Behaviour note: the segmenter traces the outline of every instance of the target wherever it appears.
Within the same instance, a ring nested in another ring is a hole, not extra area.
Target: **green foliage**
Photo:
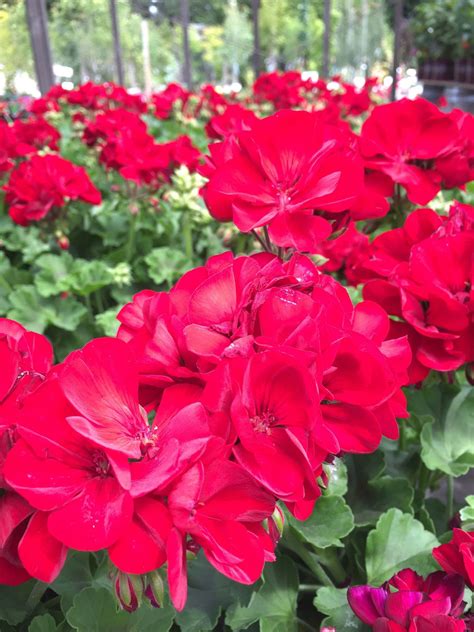
[[[291,516],[289,519],[290,524],[306,542],[316,547],[323,549],[332,546],[342,546],[341,538],[345,537],[354,529],[354,519],[351,509],[341,496],[323,496],[317,502],[314,510],[311,516],[305,521],[298,521]]]
[[[397,509],[391,509],[380,517],[374,530],[370,532],[367,539],[366,558],[367,579],[370,584],[378,586],[404,568],[411,568],[420,573],[425,573],[435,570],[436,566],[431,555],[432,549],[439,544],[435,536],[424,528],[422,524],[409,514],[405,514]]]
[[[474,465],[474,391],[470,386],[466,386],[448,403],[449,407],[445,410],[432,421],[424,426],[421,435],[422,450],[421,455],[426,466],[431,470],[439,470],[453,476],[460,476],[467,473]]]
[[[263,584],[259,590],[253,593],[252,597],[247,607],[234,604],[227,610],[226,623],[234,631],[247,629],[255,622],[260,621],[260,632],[296,632],[297,627],[296,618],[296,604],[298,592],[298,574],[296,568],[290,559],[280,556],[276,562],[266,566],[263,577]]]
[[[349,605],[347,599],[347,589],[340,589],[332,587],[323,587],[318,590],[314,601],[314,605],[318,612],[328,616],[323,620],[322,625],[335,627],[338,630],[350,630],[354,632],[362,632],[366,629],[360,620],[356,618]]]

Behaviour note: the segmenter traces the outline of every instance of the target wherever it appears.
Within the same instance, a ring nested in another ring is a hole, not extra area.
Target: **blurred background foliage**
[[[252,80],[252,56],[253,48],[251,0],[189,0],[190,16],[190,42],[194,83],[245,84]],[[49,32],[54,63],[74,69],[71,81],[78,83],[90,80],[101,82],[115,79],[112,36],[108,0],[48,0]],[[154,89],[168,82],[182,80],[182,32],[180,4],[177,0],[117,0],[121,41],[125,70],[125,85],[130,88],[144,88],[142,24],[145,20],[149,34],[152,81]],[[323,50],[323,0],[260,0],[260,33],[263,70],[288,69],[321,70]],[[331,12],[331,71],[351,78],[356,74],[368,74],[376,65],[390,67],[392,32],[385,0],[333,0]],[[0,65],[4,78],[4,89],[13,89],[19,73],[33,77],[33,65],[23,0],[2,0],[0,4]]]

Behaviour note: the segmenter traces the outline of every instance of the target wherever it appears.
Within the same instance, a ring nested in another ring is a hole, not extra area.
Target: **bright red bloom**
[[[472,290],[474,280],[473,253],[474,244],[473,211],[469,206],[456,204],[451,209],[449,218],[443,218],[428,209],[422,209],[414,212],[407,218],[404,227],[387,232],[377,237],[372,244],[368,259],[363,265],[366,270],[371,270],[374,279],[367,282],[363,290],[364,298],[378,302],[387,312],[398,319],[392,323],[393,335],[408,335],[413,349],[413,364],[411,368],[411,382],[417,382],[425,378],[430,368],[441,371],[454,370],[474,359],[474,306]]]
[[[320,494],[314,471],[320,466],[325,453],[316,447],[312,433],[322,436],[324,431],[320,418],[319,398],[315,383],[310,372],[300,361],[288,354],[273,350],[252,356],[250,360],[236,359],[223,364],[207,385],[204,396],[204,402],[217,412],[225,401],[224,410],[229,414],[232,426],[231,434],[237,441],[233,448],[234,455],[240,464],[262,485],[277,497],[287,502],[314,501]],[[227,384],[228,393],[223,385]]]
[[[416,204],[427,204],[440,191],[442,178],[434,166],[434,161],[447,154],[454,145],[459,133],[456,125],[448,115],[442,112],[434,105],[423,99],[410,100],[404,99],[396,102],[376,107],[362,127],[360,143],[361,150],[367,168],[385,173],[396,183],[400,184],[406,189],[409,200]]]
[[[34,221],[39,221],[56,210],[65,206],[68,199],[80,200],[89,204],[99,204],[101,200],[101,194],[92,183],[84,169],[56,155],[34,156],[29,160],[20,164],[12,173],[8,182],[3,188],[6,192],[6,202],[9,207],[9,214],[15,223],[25,226]]]
[[[8,454],[5,465],[5,477],[11,487],[19,493],[35,508],[47,514],[47,528],[50,534],[66,546],[80,550],[93,551],[102,549],[114,543],[130,522],[134,504],[128,491],[131,485],[127,459],[117,452],[107,452],[77,433],[68,425],[67,418],[78,413],[62,395],[57,375],[51,375],[24,407],[19,432],[21,437]]]
[[[296,381],[307,384],[306,393],[313,392],[314,403],[310,405],[301,394],[287,397],[303,406],[300,417],[308,419],[304,430],[277,430],[284,438],[285,448],[274,445],[271,450],[291,451],[300,498],[311,488],[315,499],[314,472],[328,452],[337,453],[341,451],[369,452],[376,448],[383,434],[392,438],[397,437],[398,427],[394,418],[407,416],[400,385],[407,381],[406,369],[411,359],[406,339],[385,341],[389,328],[388,318],[381,308],[369,302],[354,308],[345,290],[331,278],[321,274],[309,259],[295,255],[287,264],[270,255],[233,258],[229,252],[210,259],[207,264],[184,275],[169,294],[146,292],[137,295],[134,303],[125,307],[119,316],[122,323],[119,334],[134,350],[139,365],[142,403],[150,407],[160,399],[163,389],[173,382],[190,380],[196,384],[210,381],[206,390],[207,406],[232,420],[215,432],[233,445],[240,431],[247,435],[245,417],[254,418],[260,395],[254,388],[265,381],[253,375],[269,375],[273,369],[258,369],[262,352],[275,359],[274,370],[278,373],[285,363],[292,366]],[[250,471],[274,492],[278,486],[263,480],[263,465],[257,465],[259,457],[251,455],[255,462]],[[245,452],[243,440],[238,448],[240,462],[254,451],[250,448]],[[234,418],[238,399],[247,412]],[[288,486],[281,495],[289,501],[291,494]],[[310,463],[311,476],[302,464]],[[282,353],[285,362],[275,362]],[[217,367],[215,376],[207,375]]]
[[[2,488],[0,500],[0,583],[15,585],[27,580],[33,575],[46,582],[53,581],[58,574],[64,562],[66,552],[63,546],[48,534],[43,514],[37,512],[22,498],[12,491],[4,479],[4,465],[9,453],[17,438],[23,409],[27,402],[32,399],[37,388],[41,384],[50,368],[52,359],[52,347],[43,336],[26,330],[16,322],[0,318],[0,364],[2,368],[0,380],[0,488]],[[37,547],[39,538],[42,546]]]
[[[168,578],[172,600],[178,610],[183,609],[186,599],[186,534],[190,535],[195,543],[201,546],[210,563],[226,576],[241,583],[252,584],[260,577],[266,559],[274,559],[271,550],[266,554],[266,548],[271,546],[271,539],[261,526],[261,522],[272,515],[275,504],[273,497],[255,484],[250,476],[238,464],[228,461],[214,460],[209,463],[200,462],[190,469],[171,490],[168,499],[168,506],[175,526],[168,541]]]
[[[14,123],[13,128],[15,134],[19,142],[29,146],[31,148],[29,153],[35,152],[39,149],[43,149],[47,147],[55,151],[59,150],[58,142],[61,137],[59,131],[42,117],[33,117],[26,120],[17,119]]]
[[[330,221],[314,212],[328,212],[337,216],[348,210],[362,188],[362,163],[356,153],[342,141],[344,137],[331,127],[322,126],[318,113],[283,111],[270,117],[255,122],[251,132],[243,132],[238,137],[238,145],[234,148],[231,158],[218,167],[212,175],[206,190],[206,202],[211,205],[211,213],[217,214],[212,208],[222,203],[226,209],[230,204],[233,211],[233,220],[239,229],[245,232],[268,225],[270,237],[276,245],[314,252],[315,244],[327,237],[332,230]]]
[[[443,569],[447,572],[457,574],[464,578],[470,589],[474,589],[474,532],[469,532],[458,529],[454,529],[451,541],[433,549],[433,556]]]
[[[180,85],[175,83],[171,83],[162,91],[152,95],[152,100],[155,110],[154,112],[156,117],[160,119],[165,119],[169,118],[173,109],[174,105],[177,101],[181,101],[181,109],[185,106],[191,94]]]
[[[241,132],[251,130],[253,125],[258,119],[254,112],[241,106],[240,104],[229,104],[222,114],[218,114],[212,117],[206,126],[206,131],[209,137],[213,139],[223,139],[229,136],[237,134]]]
[[[371,626],[375,632],[406,632],[427,631],[435,628],[425,627],[439,622],[447,625],[446,630],[457,631],[463,627],[449,627],[463,611],[464,584],[461,578],[440,572],[433,573],[424,579],[409,569],[404,569],[381,587],[362,586],[350,587],[348,591],[348,603],[359,619]]]

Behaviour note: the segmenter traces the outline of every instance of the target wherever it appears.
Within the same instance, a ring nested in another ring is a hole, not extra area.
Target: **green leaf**
[[[32,580],[21,585],[13,587],[0,585],[0,621],[5,621],[13,626],[20,624],[34,609],[38,603],[44,591],[42,590],[45,585]]]
[[[347,496],[347,500],[354,514],[356,526],[365,526],[375,524],[380,515],[392,507],[396,507],[407,513],[411,513],[414,491],[406,478],[389,476],[385,474],[385,455],[380,450],[370,455],[352,455],[346,458],[349,474],[349,492]]]
[[[72,605],[74,597],[85,588],[90,586],[92,582],[92,576],[90,568],[90,554],[84,552],[70,551],[65,564],[58,578],[50,586],[57,594],[61,596],[61,605],[64,610],[69,609]]]
[[[58,297],[53,301],[54,311],[49,323],[67,331],[75,331],[88,310],[80,302],[71,297],[64,298],[64,299]]]
[[[260,621],[260,632],[295,632],[297,628],[296,617],[296,609],[299,583],[297,570],[293,562],[288,558],[280,556],[275,563],[266,566],[263,577],[263,584],[259,591],[254,593],[247,607],[237,606],[232,605],[228,610],[226,616],[226,623],[233,631],[246,629],[256,621]]]
[[[81,591],[74,599],[73,606],[67,613],[66,618],[71,627],[78,632],[157,632],[167,632],[171,627],[175,613],[170,606],[154,609],[144,605],[132,614],[118,610],[113,595],[105,588],[88,587]]]
[[[62,282],[68,275],[72,268],[74,260],[69,253],[63,253],[60,255],[46,254],[38,258],[36,265],[41,270],[35,275],[34,282],[36,287],[40,295],[44,297],[54,296],[60,294],[63,290]]]
[[[332,587],[323,587],[318,590],[313,603],[318,612],[328,615],[322,623],[322,625],[335,627],[339,631],[350,630],[354,632],[361,632],[367,629],[359,619],[355,615],[349,605],[347,599],[347,589],[340,589]]]
[[[96,291],[114,283],[114,277],[111,269],[103,262],[98,260],[88,261],[81,259],[77,259],[74,263],[74,265],[68,276],[63,279],[62,284],[62,291],[67,291],[79,296],[87,296]]]
[[[474,495],[470,495],[466,497],[467,506],[461,509],[460,513],[460,517],[462,522],[463,529],[469,531],[474,531]]]
[[[347,493],[348,487],[348,479],[347,468],[343,460],[339,458],[335,458],[333,462],[325,467],[326,473],[328,477],[328,482],[326,490],[324,492],[324,496],[343,496]]]
[[[440,470],[445,473],[456,477],[466,474],[474,465],[474,389],[468,385],[462,389],[451,402],[447,412],[424,426],[421,435],[422,450],[421,456],[426,466],[431,470]]]
[[[117,319],[117,315],[120,310],[120,307],[116,306],[105,311],[95,316],[95,321],[97,325],[101,330],[105,336],[115,337],[120,324]]]
[[[379,585],[390,578],[401,569],[409,567],[422,574],[434,570],[436,565],[431,555],[432,549],[439,544],[434,534],[426,530],[421,523],[409,514],[405,514],[397,509],[391,509],[380,517],[375,528],[368,534],[366,550],[366,566],[368,583],[372,585]]]
[[[302,536],[305,541],[319,548],[324,548],[332,546],[342,546],[341,538],[346,536],[354,529],[354,518],[351,510],[342,497],[338,496],[323,496],[317,501],[313,512],[309,518],[305,521],[299,521],[290,515],[289,521],[293,528]]]
[[[214,569],[209,563],[201,551],[197,558],[188,564],[188,597],[185,609],[176,616],[176,622],[187,632],[206,632],[214,629],[223,610],[232,604],[247,605],[255,587],[241,585],[228,579]]]
[[[31,622],[28,628],[28,632],[56,632],[57,626],[55,619],[49,613],[37,616],[36,616]]]
[[[192,267],[192,262],[188,260],[185,254],[179,250],[164,246],[153,249],[145,258],[149,274],[152,280],[159,285],[165,283],[170,285],[180,277],[181,275]]]
[[[11,308],[8,313],[8,317],[18,321],[27,328],[42,334],[49,324],[69,331],[74,331],[87,311],[83,305],[71,297],[62,298],[58,297],[46,299],[40,296],[36,288],[31,285],[24,285],[13,291],[10,296]]]

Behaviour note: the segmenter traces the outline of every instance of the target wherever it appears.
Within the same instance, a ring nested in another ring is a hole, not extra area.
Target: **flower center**
[[[97,449],[92,455],[93,470],[95,474],[101,478],[105,478],[109,475],[110,465],[107,457],[103,451]]]
[[[260,433],[271,434],[271,428],[276,424],[277,420],[276,416],[271,413],[267,411],[261,414],[256,415],[250,419],[253,427],[254,431]]]

